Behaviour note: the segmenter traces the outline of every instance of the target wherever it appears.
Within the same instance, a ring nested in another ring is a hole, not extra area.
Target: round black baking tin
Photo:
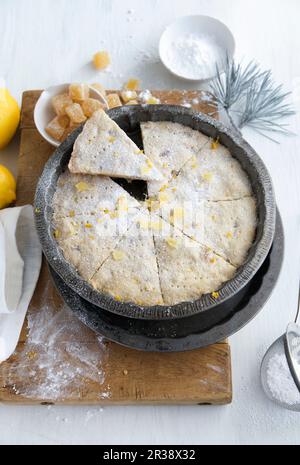
[[[145,106],[125,106],[110,111],[109,115],[137,144],[141,146],[140,123],[147,121],[171,121],[188,126],[220,141],[241,164],[243,168],[249,176],[257,202],[258,220],[256,239],[249,253],[247,261],[238,271],[234,278],[224,284],[219,292],[220,296],[217,301],[209,294],[193,302],[184,302],[174,306],[141,307],[134,304],[118,302],[108,295],[95,290],[87,281],[83,280],[74,268],[64,258],[62,251],[53,236],[52,219],[53,214],[52,201],[59,176],[67,167],[75,140],[82,130],[82,126],[72,133],[55,152],[46,165],[37,187],[35,202],[35,218],[37,229],[45,256],[50,265],[69,287],[83,298],[98,307],[117,315],[135,319],[164,320],[173,320],[184,317],[190,317],[214,309],[217,322],[218,309],[221,303],[229,307],[236,303],[242,294],[246,294],[250,282],[262,265],[267,257],[273,242],[276,218],[276,207],[272,183],[268,171],[260,158],[239,133],[226,127],[221,123],[203,114],[194,112],[183,107],[163,105],[149,105]]]

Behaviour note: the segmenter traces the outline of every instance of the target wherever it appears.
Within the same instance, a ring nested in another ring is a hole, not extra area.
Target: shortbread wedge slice
[[[89,281],[119,242],[132,223],[139,210],[134,208],[126,212],[119,213],[102,212],[98,215],[84,216],[80,215],[75,217],[53,218],[53,234],[60,248],[65,259],[77,272],[84,280]]]
[[[200,201],[193,204],[186,202],[183,204],[166,204],[162,207],[161,214],[165,220],[169,222],[188,236],[203,245],[209,248],[235,266],[240,267],[246,260],[250,249],[255,239],[257,224],[257,213],[256,202],[253,197],[244,197],[246,198],[236,200],[215,202],[213,201]]]
[[[125,213],[133,208],[139,208],[139,202],[131,196],[120,186],[108,177],[76,174],[72,174],[67,170],[59,177],[52,203],[53,213],[55,219],[66,217],[72,218],[76,216],[96,216],[99,218],[107,213],[113,214],[116,212],[121,213]]]
[[[202,149],[197,156],[193,157],[184,165],[177,178],[171,181],[168,187],[174,192],[174,197],[181,201],[208,200],[216,201],[229,200],[235,200],[252,195],[252,189],[249,178],[239,162],[230,153],[228,149],[220,144],[215,148],[210,144]]]
[[[118,125],[103,111],[99,110],[88,120],[75,143],[69,164],[69,168],[72,173],[79,174],[102,175],[117,178],[133,179],[149,181],[161,181],[163,177],[154,164],[136,145]]]
[[[198,300],[202,295],[214,292],[221,288],[222,284],[233,278],[236,272],[236,268],[215,254],[208,248],[189,238],[177,229],[173,228],[170,224],[163,222],[163,227],[158,231],[153,231],[160,278],[160,282],[163,298],[165,305],[173,305],[183,302],[188,302]]]
[[[153,236],[149,223],[150,217],[149,213],[146,209],[136,217],[132,225],[106,260],[91,280],[91,283],[97,290],[110,295],[117,300],[123,302],[134,303],[141,306],[146,306],[163,305],[163,301],[160,286]]]
[[[164,121],[162,122],[147,122],[141,124],[141,129],[145,154],[159,168],[167,182],[171,179],[173,174],[177,174],[188,160],[199,153],[201,149],[209,143],[210,138],[200,132],[178,123]],[[149,196],[155,195],[163,185],[163,182],[149,182],[148,187]]]

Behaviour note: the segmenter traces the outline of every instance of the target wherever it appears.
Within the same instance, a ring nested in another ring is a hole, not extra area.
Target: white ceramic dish
[[[45,129],[49,122],[55,117],[55,113],[51,103],[51,100],[53,96],[66,92],[68,92],[69,84],[63,84],[50,87],[42,92],[42,93],[36,104],[34,112],[34,121],[37,128],[42,137],[49,142],[52,146],[58,147],[61,143],[53,138],[47,133]],[[102,103],[108,108],[108,105],[106,100],[97,90],[90,86],[90,97],[98,100]]]
[[[201,76],[195,77],[191,77],[183,72],[176,69],[170,59],[170,50],[174,41],[180,37],[186,36],[190,34],[200,36],[213,45],[217,44],[221,52],[216,63],[221,71],[223,71],[223,67],[227,57],[227,55],[229,59],[233,57],[235,50],[235,40],[233,35],[226,25],[214,18],[208,16],[198,15],[196,16],[186,16],[180,18],[166,28],[160,39],[159,52],[161,60],[167,69],[174,75],[183,79],[196,82],[201,81],[207,81],[215,77],[216,73],[209,73],[205,75],[201,71]]]

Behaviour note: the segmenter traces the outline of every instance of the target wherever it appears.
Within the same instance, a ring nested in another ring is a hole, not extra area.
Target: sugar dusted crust
[[[117,178],[121,177],[129,179],[136,179],[148,181],[159,181],[163,179],[163,176],[151,161],[134,143],[118,125],[107,116],[105,112],[100,110],[94,113],[92,117],[86,123],[82,132],[76,140],[69,165],[69,169],[73,173],[108,176]]]
[[[165,179],[160,182],[154,181],[148,183],[148,189],[150,197],[157,194],[164,183],[169,181],[172,177],[173,173],[178,173],[187,161],[198,154],[201,149],[209,143],[210,139],[203,134],[188,127],[177,123],[169,122],[147,122],[141,124],[144,149],[145,153],[160,170],[163,174]]]
[[[154,241],[151,229],[147,230],[140,229],[139,225],[148,221],[150,217],[149,212],[145,210],[135,217],[131,227],[121,239],[117,247],[94,276],[91,281],[92,285],[97,289],[110,294],[117,300],[125,302],[134,302],[142,306],[164,305],[161,290]]]

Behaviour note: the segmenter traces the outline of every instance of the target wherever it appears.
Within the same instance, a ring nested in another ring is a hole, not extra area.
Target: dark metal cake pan
[[[258,155],[240,135],[217,121],[203,114],[194,112],[183,107],[163,105],[151,106],[125,106],[110,111],[109,116],[141,147],[140,123],[148,121],[171,121],[188,126],[220,141],[240,163],[250,179],[257,204],[258,224],[256,238],[250,250],[247,260],[237,273],[234,278],[224,284],[219,293],[219,297],[217,301],[210,295],[205,295],[193,302],[184,302],[174,306],[141,307],[134,304],[118,302],[108,295],[95,290],[89,283],[82,279],[73,266],[65,260],[62,252],[53,236],[52,219],[53,214],[52,201],[59,176],[67,167],[75,140],[82,131],[82,127],[73,132],[55,152],[45,167],[37,187],[35,202],[35,215],[36,225],[44,253],[50,265],[66,284],[83,298],[104,310],[131,318],[154,319],[174,319],[188,317],[207,311],[213,311],[213,308],[222,304],[230,305],[229,301],[248,284],[263,264],[273,243],[276,219],[276,206],[271,178],[264,164]]]

